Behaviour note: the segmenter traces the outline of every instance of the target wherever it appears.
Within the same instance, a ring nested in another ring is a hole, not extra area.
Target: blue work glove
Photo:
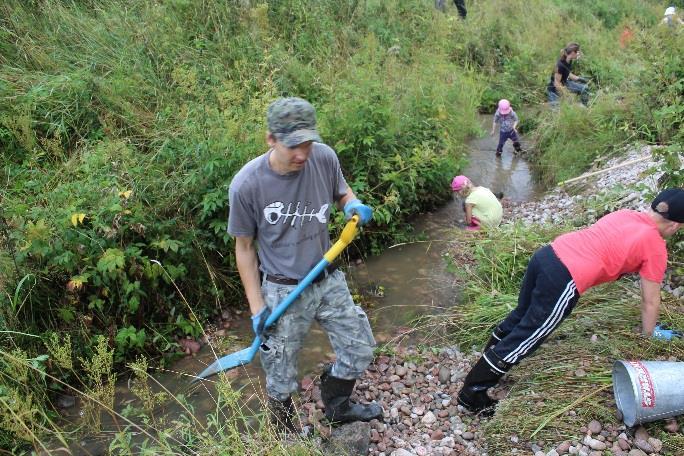
[[[677,330],[667,329],[660,325],[656,325],[654,329],[652,334],[652,338],[660,340],[670,341],[674,338],[682,338],[683,334],[682,332]]]
[[[364,225],[372,220],[373,213],[372,209],[368,206],[363,204],[359,199],[352,199],[345,204],[344,209],[345,219],[347,220],[351,219],[353,215],[358,214],[360,219],[360,224]]]
[[[252,325],[255,335],[261,337],[264,330],[265,324],[271,314],[271,310],[265,305],[257,314],[251,317],[252,321]]]

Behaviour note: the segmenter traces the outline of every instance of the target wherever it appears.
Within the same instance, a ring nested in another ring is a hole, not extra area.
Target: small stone
[[[200,351],[201,344],[193,339],[183,338],[178,341],[179,345],[183,348],[186,354],[191,354],[193,355]]]
[[[431,439],[434,440],[442,440],[444,437],[444,433],[441,429],[437,429],[431,433]]]
[[[641,450],[637,448],[636,448],[629,451],[628,456],[649,456]]]
[[[392,452],[390,456],[412,456],[414,455],[410,452],[402,448],[399,448]]]
[[[639,426],[636,430],[634,436],[634,440],[642,440],[647,441],[650,436],[647,431],[643,426]]]
[[[421,416],[425,413],[425,406],[423,405],[419,405],[421,406],[412,407],[414,408],[410,411],[414,414]]]
[[[593,434],[598,434],[602,431],[602,427],[601,423],[596,420],[592,420],[592,421],[588,423],[587,427],[589,431]]]
[[[676,419],[668,419],[666,422],[665,426],[664,426],[667,431],[671,433],[676,433],[679,431],[679,427],[678,423]]]
[[[428,425],[426,424],[431,424],[436,423],[437,419],[434,414],[430,411],[429,410],[421,420],[422,423]]]
[[[606,449],[606,444],[596,439],[591,438],[588,434],[584,439],[583,443],[588,446],[592,449],[594,450],[598,450],[602,451]]]
[[[581,368],[574,371],[574,375],[577,377],[582,377],[586,376],[586,371],[585,371]]]
[[[450,377],[450,369],[445,366],[443,366],[439,369],[438,378],[440,383],[445,384],[449,381]]]
[[[565,441],[556,447],[556,452],[560,455],[567,454],[569,449],[571,445],[571,442],[567,441]]]
[[[474,438],[474,434],[472,432],[468,431],[466,431],[460,436],[465,440],[471,440]]]
[[[655,452],[654,448],[653,447],[648,441],[640,439],[639,439],[634,442],[634,443],[637,448],[642,450],[643,451],[648,454]]]
[[[647,442],[652,446],[653,450],[653,452],[658,453],[662,450],[662,446],[663,446],[662,442],[658,439],[656,438],[650,437]]]
[[[618,440],[617,442],[620,448],[625,451],[629,450],[631,447],[628,441],[622,438],[618,438]]]

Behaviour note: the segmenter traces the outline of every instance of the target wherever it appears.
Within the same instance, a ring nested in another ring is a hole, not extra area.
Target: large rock
[[[328,441],[323,444],[323,454],[350,456],[366,456],[369,452],[371,428],[369,423],[363,422],[353,422],[334,428]]]

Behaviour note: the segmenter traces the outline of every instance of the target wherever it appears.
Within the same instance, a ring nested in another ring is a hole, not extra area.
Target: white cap
[[[664,15],[666,16],[670,15],[674,15],[675,13],[675,7],[673,6],[669,6],[671,7],[666,8]]]

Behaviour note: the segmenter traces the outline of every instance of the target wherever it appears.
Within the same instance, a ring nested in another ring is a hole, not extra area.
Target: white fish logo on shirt
[[[316,211],[315,208],[308,212],[308,205],[305,206],[302,213],[298,212],[301,204],[302,203],[298,202],[293,213],[292,208],[293,203],[289,203],[286,211],[284,202],[277,201],[266,206],[263,211],[266,221],[270,224],[275,225],[282,219],[283,219],[282,223],[285,224],[291,216],[290,226],[295,226],[294,225],[298,219],[301,227],[307,217],[310,222],[314,217],[321,223],[327,223],[326,211],[329,205],[325,204],[321,206],[320,210]]]

